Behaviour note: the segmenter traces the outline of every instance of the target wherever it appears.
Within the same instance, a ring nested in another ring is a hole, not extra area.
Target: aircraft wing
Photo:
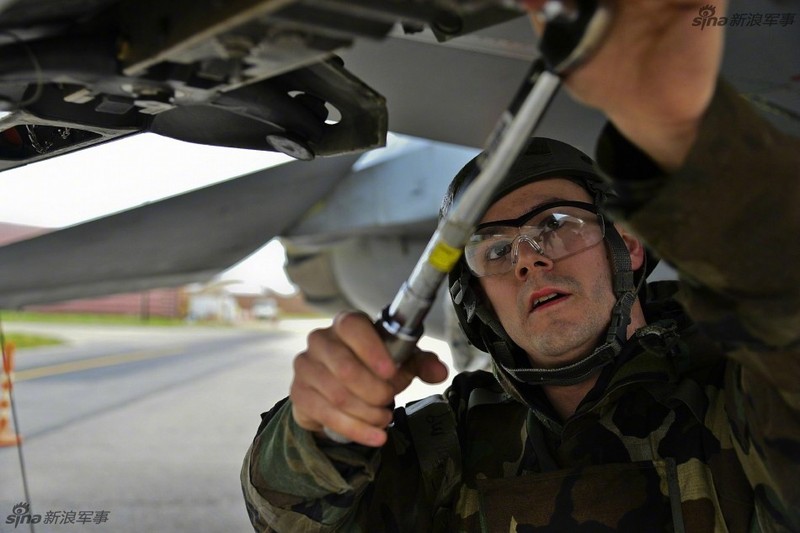
[[[244,258],[297,223],[299,218],[324,197],[349,171],[357,156],[346,155],[309,162],[291,162],[113,215],[0,247],[0,308],[16,308],[24,305],[178,285],[207,280]]]

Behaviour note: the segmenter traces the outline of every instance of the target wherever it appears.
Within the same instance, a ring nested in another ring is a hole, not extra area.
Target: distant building
[[[320,314],[318,310],[308,304],[300,292],[290,295],[283,295],[270,290],[266,289],[263,294],[236,294],[235,296],[240,307],[243,310],[245,317],[254,318],[258,319],[260,313],[265,312],[268,307],[275,307],[278,316],[285,315],[313,315]]]
[[[186,318],[191,321],[211,321],[234,322],[242,318],[242,312],[235,297],[227,291],[224,284],[212,283],[210,284],[193,284],[187,288],[188,308]]]
[[[183,288],[163,288],[133,293],[124,293],[98,297],[35,305],[25,306],[23,310],[52,313],[76,313],[129,315],[139,316],[145,319],[152,317],[181,318],[186,317],[187,303],[187,296]]]

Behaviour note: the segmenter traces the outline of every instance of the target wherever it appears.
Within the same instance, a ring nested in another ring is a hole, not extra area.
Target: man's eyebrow
[[[527,212],[532,211],[544,205],[556,202],[568,201],[566,198],[553,196],[554,197],[549,197],[544,199],[537,203],[530,206]]]

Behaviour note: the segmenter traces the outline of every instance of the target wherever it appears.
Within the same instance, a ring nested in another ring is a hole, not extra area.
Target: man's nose
[[[524,278],[529,274],[531,270],[539,268],[540,269],[550,270],[553,265],[553,261],[545,255],[541,246],[534,240],[529,237],[521,236],[517,240],[514,252],[515,263],[514,267],[516,276]]]

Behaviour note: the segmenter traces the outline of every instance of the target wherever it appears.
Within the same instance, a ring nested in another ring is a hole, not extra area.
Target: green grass
[[[11,332],[4,334],[5,341],[13,343],[16,348],[19,349],[41,346],[62,344],[62,340],[55,338],[36,334],[18,333]]]
[[[149,317],[146,321],[137,315],[76,314],[72,313],[45,313],[8,310],[0,310],[0,320],[7,322],[35,322],[58,323],[89,324],[128,325],[161,326],[182,326],[186,324],[184,320],[179,318]]]

